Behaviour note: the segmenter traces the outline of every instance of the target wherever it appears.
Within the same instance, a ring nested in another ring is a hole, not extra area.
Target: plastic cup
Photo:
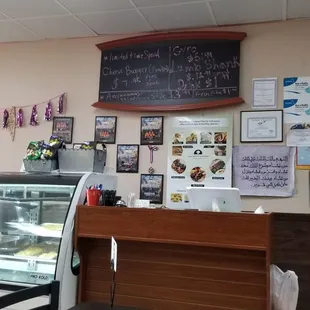
[[[102,191],[97,189],[88,189],[87,192],[87,205],[90,206],[97,206],[99,205],[99,201],[102,193]]]

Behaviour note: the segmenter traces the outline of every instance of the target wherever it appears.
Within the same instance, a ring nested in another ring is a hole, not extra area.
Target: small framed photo
[[[117,147],[117,163],[116,172],[121,173],[138,173],[139,169],[139,145],[135,144],[118,144]]]
[[[249,143],[256,143],[279,142],[283,142],[283,110],[265,110],[263,111],[241,111],[240,118],[240,142]]]
[[[117,118],[116,116],[96,116],[95,121],[95,134],[94,141],[99,142],[101,142],[107,144],[115,144],[116,138]]]
[[[142,116],[141,119],[140,140],[140,144],[143,145],[162,145],[163,143],[163,127],[164,117],[162,116]]]
[[[53,126],[52,135],[58,136],[59,137],[63,139],[66,144],[70,144],[72,143],[73,129],[74,118],[72,117],[53,117]]]
[[[163,187],[164,175],[160,174],[141,174],[140,183],[140,199],[150,200],[151,203],[158,204],[162,204],[163,198]]]

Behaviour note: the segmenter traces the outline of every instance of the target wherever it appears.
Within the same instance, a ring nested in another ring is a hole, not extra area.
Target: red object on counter
[[[102,193],[102,191],[97,189],[88,189],[87,192],[87,205],[90,206],[98,206],[99,204],[100,197]]]

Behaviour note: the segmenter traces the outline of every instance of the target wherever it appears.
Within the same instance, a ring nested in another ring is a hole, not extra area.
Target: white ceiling
[[[111,34],[121,34],[175,29],[248,23],[283,20],[294,18],[310,18],[310,0],[0,0],[0,42],[27,41],[55,38],[68,38],[92,36]]]

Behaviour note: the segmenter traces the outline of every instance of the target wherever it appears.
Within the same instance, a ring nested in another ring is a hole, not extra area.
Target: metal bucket
[[[94,149],[89,150],[79,149],[62,149],[58,150],[59,169],[61,173],[66,172],[94,172],[103,173],[106,162],[107,150],[104,144],[102,150],[97,149],[98,142]]]
[[[40,160],[42,159],[36,160],[30,160],[24,159],[23,161],[24,163],[25,171],[30,172],[36,172],[49,173],[54,170],[57,170],[58,168],[58,164],[57,160]]]

